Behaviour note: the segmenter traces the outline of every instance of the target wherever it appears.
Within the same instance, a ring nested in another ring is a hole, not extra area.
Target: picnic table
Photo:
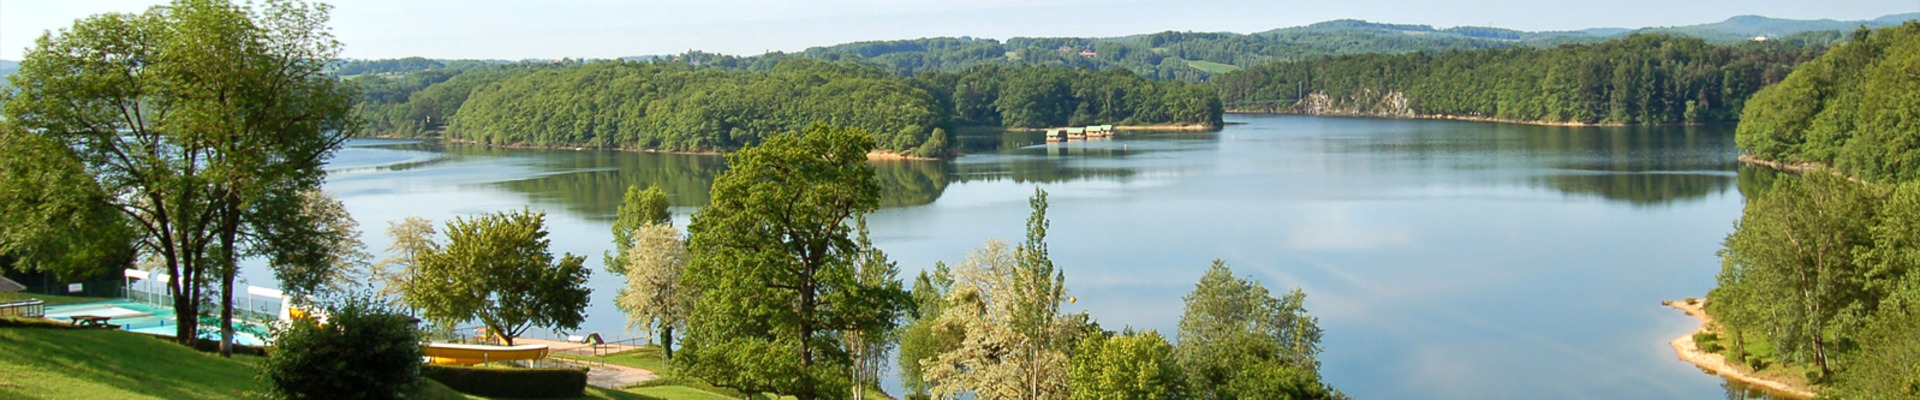
[[[112,317],[104,316],[82,315],[71,316],[69,323],[75,326],[86,327],[109,328],[116,328],[118,327],[107,323]]]

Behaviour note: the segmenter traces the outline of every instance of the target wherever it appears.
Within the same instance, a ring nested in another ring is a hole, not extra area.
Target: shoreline
[[[563,150],[584,151],[588,150],[679,155],[710,156],[724,156],[729,153],[714,151],[682,151],[651,149],[616,148],[579,146],[543,146],[500,144],[485,145],[494,148],[525,150]],[[885,162],[900,161],[942,161],[942,158],[914,156],[876,149],[867,153],[867,161],[881,161]],[[475,145],[482,145],[472,140],[441,137],[402,137],[383,135],[370,135],[360,138],[373,139],[404,140],[437,141],[451,143]]]
[[[1209,132],[1223,129],[1224,124],[1219,126],[1208,124],[1161,124],[1157,125],[1112,125],[1113,131],[1152,132]],[[987,127],[985,128],[997,129],[1003,132],[1024,133],[1041,133],[1051,129],[1060,129],[1056,128],[1022,128],[1000,127]]]
[[[1565,127],[1644,127],[1673,126],[1704,126],[1725,123],[1735,123],[1734,121],[1703,123],[1629,124],[1625,123],[1590,123],[1563,121],[1559,122],[1547,121],[1519,120],[1488,117],[1461,116],[1437,114],[1415,114],[1407,115],[1364,113],[1311,113],[1280,111],[1246,110],[1228,110],[1226,114],[1261,115],[1292,115],[1326,117],[1428,120],[1480,122],[1540,126]]]
[[[1776,396],[1795,399],[1813,399],[1818,395],[1811,391],[1780,382],[1751,375],[1727,363],[1724,355],[1702,351],[1697,346],[1693,338],[1694,334],[1707,332],[1712,320],[1703,310],[1704,300],[1698,303],[1690,304],[1684,301],[1662,301],[1662,304],[1682,311],[1699,321],[1699,326],[1695,330],[1669,342],[1681,360],[1691,363],[1705,372],[1750,385],[1754,388],[1763,390]]]
[[[1761,166],[1783,171],[1801,173],[1827,169],[1826,165],[1814,163],[1797,163],[1767,160],[1759,158],[1751,154],[1742,154],[1737,158],[1739,162],[1751,165]]]

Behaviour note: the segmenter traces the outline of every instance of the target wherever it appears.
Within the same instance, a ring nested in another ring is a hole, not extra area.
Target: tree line
[[[1848,175],[1874,181],[1903,181],[1920,179],[1920,145],[1913,136],[1920,128],[1920,78],[1914,75],[1920,68],[1920,23],[1910,22],[1897,27],[1855,31],[1850,42],[1836,46],[1824,56],[1804,64],[1780,83],[1755,93],[1736,133],[1740,148],[1761,159],[1794,163],[1827,164]]]
[[[1736,120],[1751,93],[1785,78],[1795,65],[1819,55],[1823,43],[1816,40],[1783,41],[1714,45],[1698,39],[1656,35],[1633,35],[1623,39],[1594,44],[1568,45],[1550,49],[1518,48],[1432,53],[1350,55],[1264,65],[1215,77],[1224,102],[1238,110],[1397,116],[1432,115],[1549,123],[1632,124],[1708,123]]]
[[[1762,189],[1748,194],[1748,206],[1722,250],[1724,266],[1705,306],[1719,327],[1714,346],[1732,360],[1758,370],[1778,366],[1787,371],[1805,371],[1809,381],[1822,385],[1821,395],[1836,398],[1912,398],[1920,395],[1920,378],[1912,367],[1920,364],[1920,244],[1920,164],[1913,163],[1914,139],[1920,131],[1920,23],[1909,22],[1902,26],[1854,33],[1853,40],[1804,65],[1781,83],[1755,94],[1736,133],[1741,150],[1764,160],[1810,163],[1816,167],[1751,184]]]
[[[362,75],[349,80],[363,89],[359,107],[373,131],[395,136],[439,135],[486,144],[553,147],[586,147],[697,152],[730,151],[759,143],[773,133],[797,131],[816,121],[860,128],[875,135],[879,150],[925,157],[952,155],[956,141],[951,135],[960,125],[1026,128],[1097,124],[1167,124],[1219,126],[1222,110],[1210,89],[1198,84],[1153,81],[1122,71],[1099,72],[1058,68],[982,66],[959,72],[926,74],[911,79],[894,76],[874,67],[851,63],[787,60],[762,71],[696,67],[689,61],[528,63],[431,69],[395,76]]]

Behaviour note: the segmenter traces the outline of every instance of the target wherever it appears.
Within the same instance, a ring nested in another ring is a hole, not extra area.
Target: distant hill
[[[1881,17],[1873,20],[1855,21],[1838,21],[1829,19],[1806,20],[1779,19],[1750,15],[1733,17],[1721,22],[1688,26],[1648,28],[1635,31],[1645,33],[1665,33],[1698,37],[1711,41],[1728,41],[1747,40],[1758,37],[1778,38],[1806,32],[1831,30],[1850,31],[1863,26],[1873,28],[1896,26],[1906,21],[1920,19],[1920,13],[1909,13]]]

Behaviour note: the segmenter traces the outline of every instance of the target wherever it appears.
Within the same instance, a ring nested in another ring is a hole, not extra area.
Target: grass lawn
[[[117,330],[78,330],[43,328],[0,328],[0,398],[17,399],[183,399],[233,399],[250,398],[249,393],[263,391],[265,387],[255,380],[257,358],[241,356],[229,359],[199,352],[149,336]]]
[[[91,302],[102,301],[115,300],[115,298],[104,298],[82,297],[46,294],[26,293],[15,293],[19,298],[27,298],[40,299],[48,306]]]
[[[1187,60],[1188,65],[1199,70],[1214,74],[1221,74],[1242,69],[1233,65],[1207,61],[1195,60]]]

